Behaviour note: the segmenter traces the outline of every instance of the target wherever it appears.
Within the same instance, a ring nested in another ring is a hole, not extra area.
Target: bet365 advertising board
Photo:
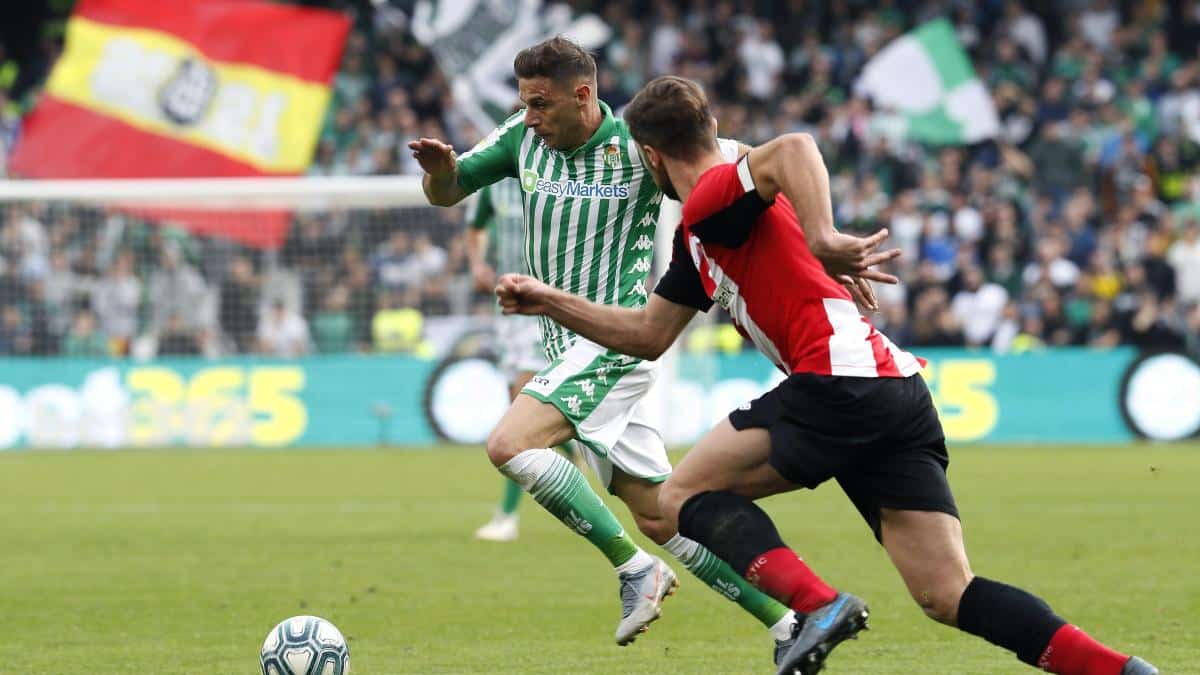
[[[5,359],[0,380],[0,448],[51,447],[314,447],[425,446],[445,441],[480,442],[508,404],[504,379],[485,356],[438,362],[407,356],[343,355],[280,361],[244,358],[227,360],[175,359],[145,362],[57,359]],[[1141,355],[1130,349],[1111,350],[1061,349],[1000,356],[985,351],[917,350],[930,361],[925,373],[950,442],[1118,443],[1142,436],[1165,439],[1193,436],[1200,427],[1200,366],[1184,355]],[[672,385],[648,397],[671,446],[686,446],[730,410],[770,389],[784,377],[755,352],[698,356],[683,354],[675,361]]]

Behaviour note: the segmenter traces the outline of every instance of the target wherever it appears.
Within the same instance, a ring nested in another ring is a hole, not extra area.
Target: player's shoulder
[[[525,109],[521,109],[506,119],[490,132],[466,153],[462,156],[464,157],[496,145],[507,139],[523,137],[527,128],[524,123]]]
[[[715,165],[704,172],[700,177],[683,205],[682,214],[685,223],[694,224],[730,206],[745,192],[738,178],[736,164],[732,161]]]

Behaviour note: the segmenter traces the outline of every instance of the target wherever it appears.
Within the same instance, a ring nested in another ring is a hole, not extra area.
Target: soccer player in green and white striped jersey
[[[603,304],[639,307],[647,302],[646,278],[651,266],[655,228],[662,195],[649,174],[628,129],[596,95],[596,66],[592,57],[569,40],[556,37],[522,51],[513,62],[521,100],[526,105],[460,158],[441,140],[422,138],[409,144],[425,173],[422,184],[432,205],[450,206],[486,185],[508,178],[518,178],[524,198],[525,248],[530,274],[550,285]],[[526,385],[488,439],[487,451],[492,463],[565,524],[597,547],[617,570],[623,607],[616,635],[618,645],[631,643],[661,613],[661,603],[677,584],[672,568],[636,545],[575,467],[550,448],[574,437],[587,449],[585,456],[608,490],[627,504],[640,531],[672,554],[707,585],[739,604],[770,628],[778,647],[788,645],[795,620],[790,611],[749,584],[728,565],[694,542],[682,537],[660,516],[658,489],[671,470],[660,433],[650,423],[643,398],[656,377],[655,364],[608,350],[551,322],[543,321],[542,332],[549,364]]]
[[[466,249],[476,290],[491,292],[496,284],[498,275],[510,273],[526,273],[524,234],[525,230],[523,193],[519,182],[511,177],[481,188],[467,203],[467,220],[470,229],[466,242]],[[547,365],[543,347],[540,322],[535,317],[523,316],[504,317],[496,315],[494,327],[495,348],[498,354],[498,366],[509,384],[511,398],[515,398],[532,377]],[[520,485],[505,477],[501,500],[492,518],[474,532],[477,539],[500,542],[514,541],[518,536],[519,522],[517,511],[523,491]],[[569,442],[559,447],[567,456],[574,458],[574,446]]]

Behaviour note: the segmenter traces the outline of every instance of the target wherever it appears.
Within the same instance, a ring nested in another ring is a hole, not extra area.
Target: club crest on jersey
[[[164,114],[176,124],[186,126],[194,124],[202,119],[214,97],[218,86],[218,79],[215,70],[201,59],[189,57],[183,59],[174,73],[159,92],[159,104]]]
[[[604,155],[604,161],[608,167],[615,170],[619,167],[621,159],[619,147],[615,144],[610,144],[605,148]]]

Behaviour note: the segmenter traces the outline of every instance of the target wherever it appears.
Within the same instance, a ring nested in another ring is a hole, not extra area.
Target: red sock
[[[818,577],[789,547],[779,547],[771,550],[757,557],[744,574],[745,578],[758,588],[796,611],[807,614],[833,601],[838,593]]]
[[[1068,624],[1061,627],[1053,636],[1049,644],[1039,659],[1037,666],[1048,672],[1064,675],[1119,675],[1129,657],[1121,654],[1100,643],[1076,626]]]

